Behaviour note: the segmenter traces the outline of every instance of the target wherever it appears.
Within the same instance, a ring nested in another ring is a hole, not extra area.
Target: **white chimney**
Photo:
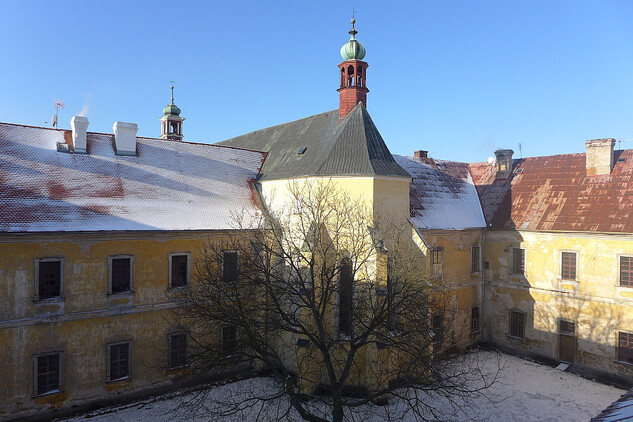
[[[71,118],[72,138],[71,140],[72,144],[72,149],[74,153],[87,153],[87,130],[89,123],[88,119],[85,117],[76,115]]]
[[[586,176],[602,175],[606,175],[610,174],[614,163],[614,152],[615,139],[611,138],[607,138],[603,139],[599,139],[589,140],[585,142],[586,148]]]
[[[113,127],[115,139],[116,155],[125,155],[134,156],[137,154],[136,149],[136,134],[138,130],[138,125],[134,123],[115,122]]]

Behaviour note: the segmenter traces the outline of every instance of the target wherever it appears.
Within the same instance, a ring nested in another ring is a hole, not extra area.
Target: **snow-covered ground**
[[[471,354],[471,359],[479,359],[483,364],[483,370],[493,373],[499,362],[502,368],[497,380],[487,392],[492,401],[480,396],[467,403],[458,402],[464,413],[453,414],[451,406],[440,398],[433,398],[440,413],[435,418],[442,420],[464,420],[473,419],[493,422],[544,421],[588,421],[626,391],[589,380],[543,365],[520,359],[516,357],[484,351],[479,351]],[[184,410],[178,406],[193,397],[193,393],[164,395],[124,406],[107,408],[66,420],[70,422],[79,422],[89,418],[93,421],[169,421],[173,422],[188,421],[218,420],[209,409],[220,399],[226,399],[247,391],[265,391],[272,381],[264,378],[257,378],[236,382],[213,388],[206,397],[205,405],[193,413]],[[387,420],[415,420],[412,415],[401,416],[404,408],[397,400],[392,400],[388,406],[365,406],[352,419],[365,422],[375,422]],[[294,421],[301,420],[294,412],[287,416],[284,412],[287,402],[281,401],[281,405],[258,416],[264,421],[280,419]],[[226,421],[257,420],[259,408],[251,407],[238,414],[219,420]]]

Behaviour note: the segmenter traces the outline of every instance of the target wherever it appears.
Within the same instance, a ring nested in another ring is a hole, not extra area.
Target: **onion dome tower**
[[[174,103],[174,87],[172,84],[171,89],[171,103],[163,109],[163,117],[160,118],[161,124],[161,138],[171,140],[183,140],[182,124],[185,119],[186,118],[180,117],[181,110]]]
[[[342,46],[340,51],[343,61],[338,66],[340,70],[340,86],[338,90],[339,94],[339,116],[344,117],[360,102],[367,104],[367,94],[369,91],[366,85],[366,71],[369,65],[362,60],[365,56],[366,52],[364,46],[355,38],[358,32],[355,28],[355,19],[351,18],[352,29],[349,31],[350,37],[348,42]]]

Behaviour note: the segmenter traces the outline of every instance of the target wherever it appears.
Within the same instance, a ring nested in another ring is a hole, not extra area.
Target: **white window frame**
[[[527,276],[527,271],[528,253],[527,248],[520,245],[515,246],[510,246],[510,263],[509,274],[516,276],[523,277]],[[518,249],[523,251],[523,272],[516,272],[514,266],[514,249]]]
[[[445,252],[444,247],[440,246],[430,248],[430,255],[429,260],[431,272],[431,276],[436,279],[443,278],[444,274],[444,264]],[[441,258],[440,262],[436,263],[433,262],[433,252],[441,252]]]
[[[36,302],[44,300],[64,300],[65,296],[64,287],[65,287],[64,278],[65,258],[61,257],[46,257],[42,258],[36,258],[34,261],[34,299],[32,299]],[[40,263],[45,262],[54,262],[59,260],[60,264],[60,295],[48,298],[40,298],[39,285],[39,279]]]
[[[471,274],[477,274],[481,272],[482,270],[482,252],[481,254],[482,249],[480,245],[478,244],[473,244],[475,245],[471,245],[471,266],[470,271],[471,269]],[[472,261],[473,255],[473,251],[476,247],[478,250],[478,261],[477,266],[478,264],[478,269],[474,270],[472,267],[473,259]]]
[[[106,382],[109,383],[122,381],[132,379],[132,340],[124,340],[106,344]],[[115,379],[111,379],[111,350],[112,346],[116,346],[126,344],[128,345],[128,362],[127,375],[124,377]]]
[[[560,249],[558,255],[558,278],[562,283],[567,282],[576,283],[579,281],[580,265],[580,253],[578,250],[564,249]],[[562,257],[563,253],[571,253],[575,254],[575,260],[576,258],[575,267],[575,279],[567,279],[562,277],[563,267],[563,261]]]
[[[621,258],[633,258],[633,254],[628,253],[625,253],[621,254],[617,254],[616,258],[617,272],[616,287],[622,288],[625,289],[633,289],[633,285],[628,286],[620,284],[621,282]]]
[[[63,385],[64,352],[61,350],[54,350],[56,351],[51,351],[34,354],[32,357],[33,388],[33,393],[32,397],[39,397],[53,394],[57,394],[64,391]],[[59,364],[58,389],[52,390],[42,393],[38,393],[38,358],[54,355],[59,355]]]
[[[527,314],[528,313],[524,311],[519,309],[508,309],[508,337],[514,339],[521,340],[525,340],[526,338]],[[512,314],[522,314],[522,328],[521,326],[522,333],[522,337],[512,335]]]
[[[179,289],[188,288],[190,284],[191,276],[191,252],[174,252],[168,254],[168,289]],[[173,284],[172,275],[172,258],[175,256],[187,256],[187,276],[186,285],[173,287],[172,282]]]
[[[129,294],[134,292],[134,255],[124,254],[120,254],[118,255],[112,255],[108,256],[108,295],[117,294]],[[130,272],[129,289],[125,291],[113,293],[112,290],[112,261],[115,259],[130,259]]]

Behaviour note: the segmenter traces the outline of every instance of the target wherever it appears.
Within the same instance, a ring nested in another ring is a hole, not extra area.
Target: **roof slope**
[[[262,153],[218,146],[137,137],[138,156],[117,156],[114,152],[114,136],[109,134],[88,133],[88,154],[73,154],[57,152],[56,143],[70,140],[70,131],[32,127],[0,123],[0,232],[98,231],[149,230],[199,230],[232,228],[231,212],[245,210],[255,213],[257,209],[253,199],[250,183],[257,175],[264,158]]]
[[[406,177],[411,176],[396,163],[363,104],[359,103],[346,117],[339,119],[338,109],[291,122],[263,129],[220,142],[219,145],[226,145],[268,152],[259,180],[275,180],[314,176],[368,175]],[[299,152],[305,148],[304,153]]]
[[[469,172],[468,164],[464,163],[394,155],[395,161],[412,175],[413,179],[411,183],[410,199],[412,214],[412,222],[418,229],[443,229],[447,230],[485,227],[485,222],[477,193]]]
[[[610,175],[594,176],[586,177],[585,153],[527,158],[513,161],[513,170],[510,178],[506,180],[495,180],[495,168],[487,163],[475,163],[470,165],[470,170],[478,191],[487,222],[497,229],[514,229],[613,232],[633,233],[633,150],[614,151],[615,165]],[[624,162],[617,161],[625,158]]]

